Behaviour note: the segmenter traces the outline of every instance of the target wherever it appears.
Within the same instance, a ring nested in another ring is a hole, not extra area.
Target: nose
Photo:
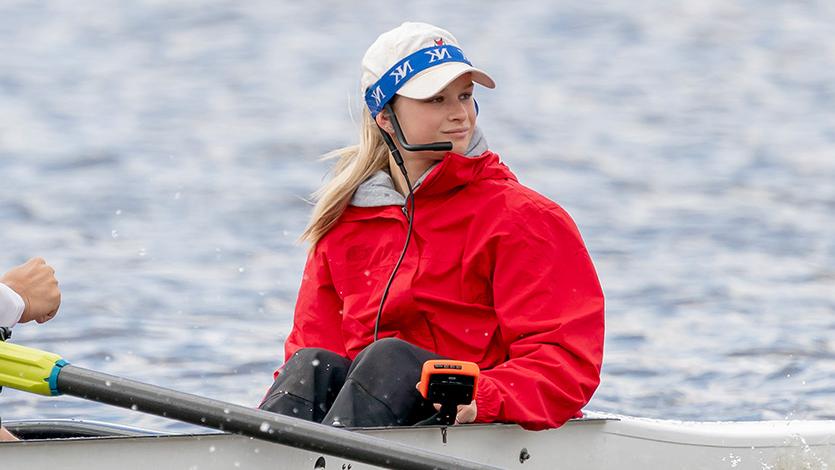
[[[466,120],[468,111],[467,106],[467,102],[462,101],[458,100],[453,100],[451,106],[449,113],[449,120],[454,121],[462,121]]]

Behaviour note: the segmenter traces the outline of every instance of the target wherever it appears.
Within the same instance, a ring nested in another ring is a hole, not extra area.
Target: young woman
[[[486,73],[472,66],[448,31],[423,23],[406,23],[380,36],[363,57],[362,86],[366,101],[359,145],[335,151],[341,157],[329,182],[317,192],[318,201],[303,238],[312,244],[297,301],[293,328],[285,344],[286,361],[260,408],[333,425],[354,426],[413,425],[431,417],[437,410],[416,391],[422,365],[427,359],[444,358],[476,362],[481,370],[473,403],[458,408],[457,422],[513,422],[531,430],[555,427],[578,415],[598,385],[603,350],[604,300],[596,273],[579,233],[570,216],[554,202],[520,184],[498,155],[488,150],[484,136],[476,126],[477,106],[473,98],[474,82],[492,89],[495,83]]]

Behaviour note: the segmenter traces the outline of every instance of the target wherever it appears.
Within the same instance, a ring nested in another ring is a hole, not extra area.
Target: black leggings
[[[350,427],[362,427],[412,425],[436,415],[434,407],[422,397],[415,387],[419,380],[423,363],[427,360],[443,358],[438,355],[412,345],[400,339],[385,338],[369,345],[353,361],[327,350],[316,348],[304,348],[295,353],[286,363],[260,406],[261,409],[330,425]]]

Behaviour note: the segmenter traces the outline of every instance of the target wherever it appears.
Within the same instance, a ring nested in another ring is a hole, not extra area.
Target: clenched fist
[[[53,318],[57,313],[60,304],[61,296],[54,269],[47,264],[44,259],[37,257],[29,260],[25,263],[12,269],[0,277],[0,281],[18,293],[23,299],[25,303],[25,308],[19,322],[24,323],[34,320],[39,323],[43,323]]]

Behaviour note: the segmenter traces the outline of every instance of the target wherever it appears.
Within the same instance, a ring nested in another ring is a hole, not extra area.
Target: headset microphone
[[[406,139],[399,124],[399,122],[393,110],[388,103],[384,108],[392,123],[395,134],[398,141],[405,150],[413,152],[426,151],[451,151],[453,148],[453,143],[448,141],[446,142],[437,142],[426,144],[409,144]],[[389,144],[390,150],[393,146],[393,142]],[[390,136],[386,143],[391,141]],[[395,159],[400,157],[399,152]],[[402,164],[402,157],[399,164],[398,165]]]

